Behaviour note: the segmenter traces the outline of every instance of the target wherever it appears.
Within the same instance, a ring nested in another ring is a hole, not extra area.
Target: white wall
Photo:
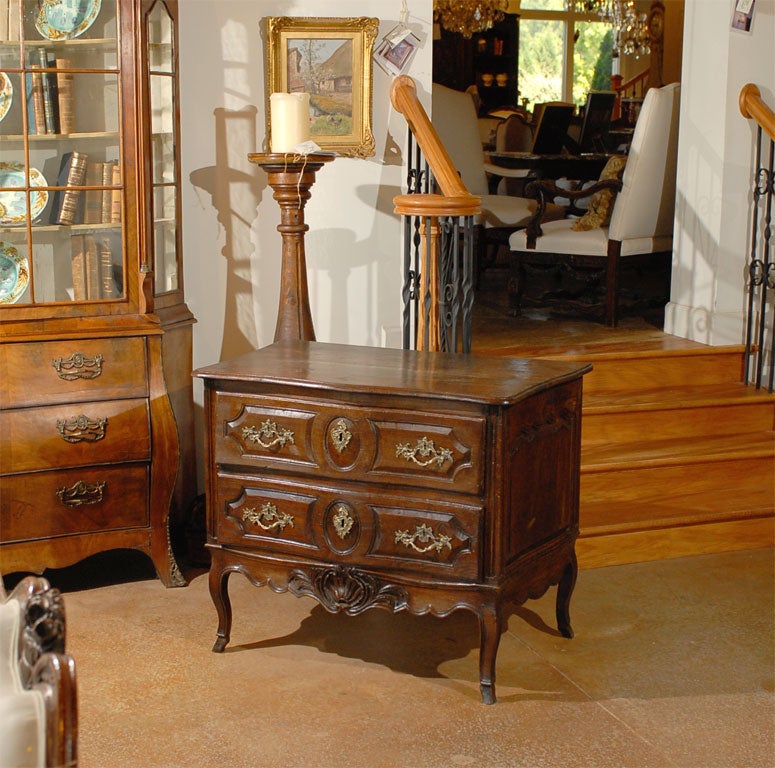
[[[377,42],[400,21],[401,0],[180,0],[180,56],[183,195],[183,234],[186,298],[199,323],[194,327],[194,365],[199,366],[227,359],[272,342],[277,314],[280,267],[279,211],[262,169],[247,162],[248,153],[263,151],[265,134],[264,93],[264,31],[261,22],[265,16],[371,16],[381,18]],[[385,330],[399,326],[401,306],[401,219],[392,212],[392,198],[403,186],[402,157],[406,134],[405,121],[389,107],[390,77],[374,64],[373,123],[377,155],[368,159],[338,158],[320,170],[305,212],[309,228],[306,244],[311,310],[318,340],[369,345],[382,345]],[[406,72],[418,82],[418,91],[428,107],[431,76],[431,0],[410,0],[407,23],[423,44]],[[196,399],[201,403],[201,389],[197,386]]]
[[[754,161],[754,124],[739,113],[738,96],[743,84],[757,83],[767,104],[775,105],[775,0],[756,0],[753,25],[749,34],[730,28],[734,0],[686,0],[685,9],[675,235],[671,302],[667,305],[665,331],[711,345],[740,344],[744,337],[745,267],[751,240],[750,210]]]

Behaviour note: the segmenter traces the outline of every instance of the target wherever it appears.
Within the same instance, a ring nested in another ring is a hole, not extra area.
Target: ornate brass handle
[[[412,461],[422,467],[424,467],[434,464],[440,466],[447,461],[452,461],[453,457],[452,450],[447,448],[436,448],[433,441],[424,436],[417,441],[416,445],[412,449],[408,443],[402,444],[400,443],[396,444],[396,456],[404,458],[408,461]]]
[[[91,357],[79,352],[75,352],[69,358],[60,358],[52,360],[52,364],[61,379],[70,381],[80,379],[92,379],[101,375],[102,369],[103,358],[101,354]]]
[[[294,434],[290,429],[279,428],[275,422],[268,419],[261,423],[259,430],[255,426],[243,427],[242,432],[243,438],[249,442],[256,443],[267,449],[277,446],[283,448],[287,443],[294,444]]]
[[[287,513],[283,512],[279,512],[276,506],[270,502],[266,502],[258,511],[254,508],[243,508],[242,520],[252,523],[267,531],[272,530],[276,528],[281,531],[287,525],[294,527],[293,517]]]
[[[432,550],[438,552],[445,546],[451,550],[451,537],[441,534],[435,534],[431,527],[424,523],[416,526],[415,533],[411,534],[406,530],[397,531],[395,535],[395,543],[403,543],[406,547],[410,547],[420,553],[426,553]],[[417,541],[428,546],[422,547],[417,546]]]
[[[106,485],[106,481],[98,482],[93,484],[82,481],[77,481],[74,485],[69,488],[60,488],[56,490],[56,494],[64,506],[70,507],[74,507],[97,504],[103,500],[104,492]]]
[[[91,419],[87,416],[82,414],[68,420],[57,420],[56,427],[63,440],[70,443],[89,442],[97,442],[105,437],[108,419],[106,417],[95,419]]]

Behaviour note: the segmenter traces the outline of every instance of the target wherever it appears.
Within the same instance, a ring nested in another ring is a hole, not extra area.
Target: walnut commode
[[[481,626],[480,683],[484,703],[495,703],[495,659],[509,604],[518,605],[557,584],[557,620],[562,635],[572,637],[568,608],[577,572],[574,546],[578,531],[581,378],[590,368],[573,363],[379,349],[288,340],[195,372],[205,382],[208,542],[211,554],[210,591],[220,619],[214,651],[223,651],[231,635],[228,575],[239,571],[258,586],[314,597],[329,611],[355,615],[373,606],[444,616],[461,607],[476,612]]]

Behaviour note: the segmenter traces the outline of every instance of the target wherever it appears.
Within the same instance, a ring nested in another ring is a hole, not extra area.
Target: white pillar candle
[[[309,101],[310,97],[308,93],[282,93],[278,92],[270,94],[271,146],[271,153],[283,153],[292,152],[297,145],[310,139],[309,112]]]

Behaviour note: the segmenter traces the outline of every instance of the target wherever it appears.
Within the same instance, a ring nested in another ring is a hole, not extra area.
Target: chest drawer
[[[65,468],[101,464],[148,460],[150,456],[150,433],[148,403],[146,399],[127,399],[0,411],[0,471],[4,474],[48,469],[54,466]]]
[[[396,409],[355,407],[345,404],[321,404],[289,399],[281,400],[217,392],[215,406],[214,458],[218,465],[293,472],[323,477],[335,475],[349,480],[448,489],[463,493],[480,494],[483,490],[485,457],[486,419],[482,417]]]
[[[266,552],[390,570],[413,570],[441,577],[476,579],[479,575],[482,507],[389,493],[371,493],[364,489],[343,491],[324,484],[304,484],[219,475],[215,508],[215,535],[219,544]]]
[[[0,527],[3,543],[17,541],[144,526],[148,525],[148,465],[130,465],[123,467],[109,467],[65,470],[3,477],[0,498]]]
[[[144,338],[85,339],[32,343],[12,343],[0,345],[0,380],[3,384],[0,394],[0,408],[7,408],[106,399],[146,397],[148,393],[146,374],[146,355]]]

